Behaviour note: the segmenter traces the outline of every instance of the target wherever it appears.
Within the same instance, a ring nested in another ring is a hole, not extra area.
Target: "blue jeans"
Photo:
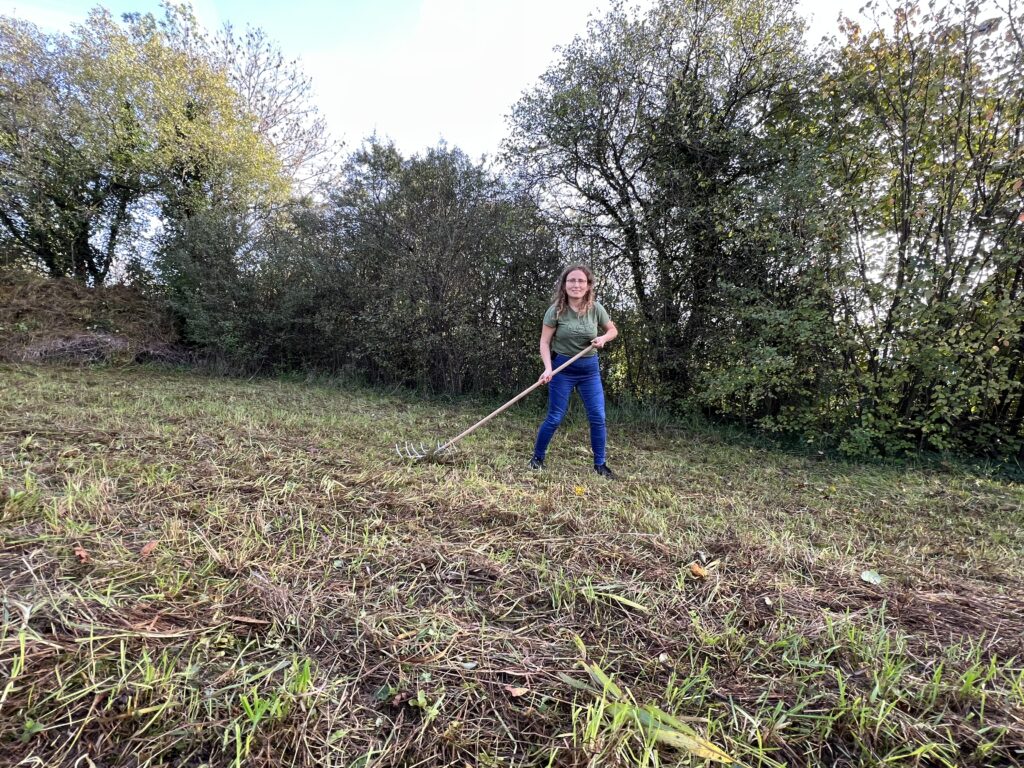
[[[534,452],[535,457],[543,462],[550,441],[565,415],[573,389],[577,389],[582,399],[590,426],[590,435],[595,465],[603,465],[606,460],[606,429],[604,393],[600,376],[598,355],[581,358],[555,376],[548,384],[548,413],[538,432]],[[570,356],[555,354],[551,367],[556,368],[568,360]]]

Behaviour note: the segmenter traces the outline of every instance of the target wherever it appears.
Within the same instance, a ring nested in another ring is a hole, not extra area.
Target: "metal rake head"
[[[415,461],[440,461],[451,457],[458,450],[453,446],[438,442],[435,446],[431,447],[424,444],[416,445],[406,442],[404,445],[400,443],[395,445],[396,451],[400,458]]]

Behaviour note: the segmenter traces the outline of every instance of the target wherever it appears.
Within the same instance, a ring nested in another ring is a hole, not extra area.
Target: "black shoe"
[[[528,467],[532,470],[542,470],[544,466],[543,460],[534,457],[529,461]]]
[[[616,475],[612,471],[605,463],[600,465],[595,465],[594,470],[598,475],[604,477],[608,479],[615,479]]]

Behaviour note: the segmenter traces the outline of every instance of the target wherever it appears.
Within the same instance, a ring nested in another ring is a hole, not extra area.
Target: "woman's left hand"
[[[607,337],[604,335],[594,338],[591,342],[592,345],[599,349],[603,348],[603,347],[608,341]]]

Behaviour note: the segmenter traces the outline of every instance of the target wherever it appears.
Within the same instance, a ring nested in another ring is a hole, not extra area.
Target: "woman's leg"
[[[591,443],[594,456],[595,466],[605,465],[606,459],[606,428],[605,401],[597,355],[584,359],[580,362],[586,361],[588,374],[580,379],[577,384],[585,409],[590,426]]]
[[[543,461],[549,444],[555,432],[565,416],[573,387],[573,383],[570,377],[563,372],[552,379],[548,384],[548,411],[546,419],[539,428],[534,451],[534,458]],[[555,368],[568,358],[558,354],[553,362]]]

